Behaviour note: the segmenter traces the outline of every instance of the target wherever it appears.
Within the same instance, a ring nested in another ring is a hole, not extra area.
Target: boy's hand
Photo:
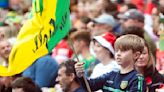
[[[77,62],[75,65],[76,74],[78,77],[82,77],[84,74],[84,62]]]

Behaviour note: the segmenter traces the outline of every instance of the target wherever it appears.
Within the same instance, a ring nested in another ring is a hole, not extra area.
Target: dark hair
[[[115,3],[109,2],[108,1],[108,5],[104,8],[104,11],[108,13],[114,17],[115,18],[117,18],[118,11],[117,10],[117,5]],[[111,0],[107,0],[109,1]]]
[[[159,6],[159,0],[152,0],[152,2],[155,6],[155,7]]]
[[[142,38],[144,38],[144,30],[142,28],[134,26],[129,26],[131,27],[124,28],[121,33],[121,35],[132,34],[136,35]]]
[[[164,6],[160,5],[158,8],[161,14],[162,13],[164,16]]]
[[[137,9],[136,5],[131,3],[126,3],[128,4],[123,4],[129,8],[127,9]]]
[[[117,0],[117,2],[115,3],[120,4],[125,3],[124,0]]]
[[[112,3],[112,2],[108,2],[108,5],[105,7],[105,10],[106,12],[114,12],[114,11],[117,11],[117,5],[115,3]],[[108,0],[109,1],[109,0]]]
[[[11,85],[12,89],[17,88],[22,88],[24,92],[42,92],[38,86],[33,82],[31,78],[23,77],[19,77],[21,78],[17,78],[16,81],[15,79]]]
[[[76,72],[74,66],[76,63],[74,60],[70,59],[64,62],[59,65],[59,69],[63,67],[67,68],[66,69],[65,73],[68,77],[69,76],[72,74],[76,75],[75,76],[75,79],[74,79],[78,84],[78,78],[76,74]]]
[[[74,32],[78,30],[75,28],[71,28],[69,31],[69,32],[63,39],[67,40],[69,36],[70,35]]]
[[[73,28],[75,27],[71,28],[69,31],[69,35],[70,34],[77,31],[77,28]]]
[[[92,20],[90,18],[86,16],[82,16],[80,20],[81,20],[82,23],[87,24]]]

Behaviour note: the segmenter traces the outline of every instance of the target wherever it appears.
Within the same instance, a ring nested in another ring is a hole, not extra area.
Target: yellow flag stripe
[[[50,28],[52,32],[54,31],[54,27],[49,23],[51,19],[55,20],[56,22],[56,15],[55,17],[56,12],[56,8],[58,0],[43,0],[43,10],[41,15],[40,12],[33,12],[33,17],[26,22],[21,29],[19,34],[18,35],[17,40],[13,48],[9,57],[9,65],[7,68],[0,66],[0,76],[10,76],[21,73],[22,72],[26,69],[32,64],[34,63],[36,59],[45,55],[49,53],[48,52],[46,45],[50,38],[51,37],[50,30]],[[38,9],[40,9],[39,2],[39,0],[36,0],[37,8]],[[35,9],[35,5],[33,1],[33,8],[31,9]],[[34,10],[33,10],[31,11],[36,11]]]

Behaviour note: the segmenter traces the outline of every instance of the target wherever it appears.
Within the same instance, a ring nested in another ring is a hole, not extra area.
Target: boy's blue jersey
[[[95,79],[89,79],[88,81],[90,85],[92,91],[95,91],[101,89],[104,91],[102,92],[146,92],[146,84],[143,77],[140,75],[138,75],[137,71],[133,70],[131,72],[124,74],[120,74],[120,72],[111,72],[103,75]]]

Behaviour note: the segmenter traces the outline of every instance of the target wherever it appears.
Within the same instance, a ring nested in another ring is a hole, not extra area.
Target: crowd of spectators
[[[70,11],[71,29],[69,29],[69,34],[58,43],[51,53],[36,60],[30,67],[20,74],[13,76],[4,77],[0,76],[0,92],[67,92],[85,92],[86,88],[82,88],[82,86],[79,81],[73,66],[76,64],[70,62],[82,62],[84,65],[84,72],[87,77],[92,79],[113,71],[120,71],[120,66],[115,58],[115,51],[114,44],[116,39],[124,35],[131,34],[137,35],[146,41],[145,46],[143,51],[134,66],[137,71],[144,76],[146,82],[147,88],[147,92],[164,92],[164,36],[164,0],[70,0]],[[27,19],[31,17],[31,12],[32,0],[0,0],[0,65],[7,67],[8,65],[8,60],[11,49],[15,42],[20,29],[26,21]],[[97,92],[102,92],[102,90],[98,90]]]

